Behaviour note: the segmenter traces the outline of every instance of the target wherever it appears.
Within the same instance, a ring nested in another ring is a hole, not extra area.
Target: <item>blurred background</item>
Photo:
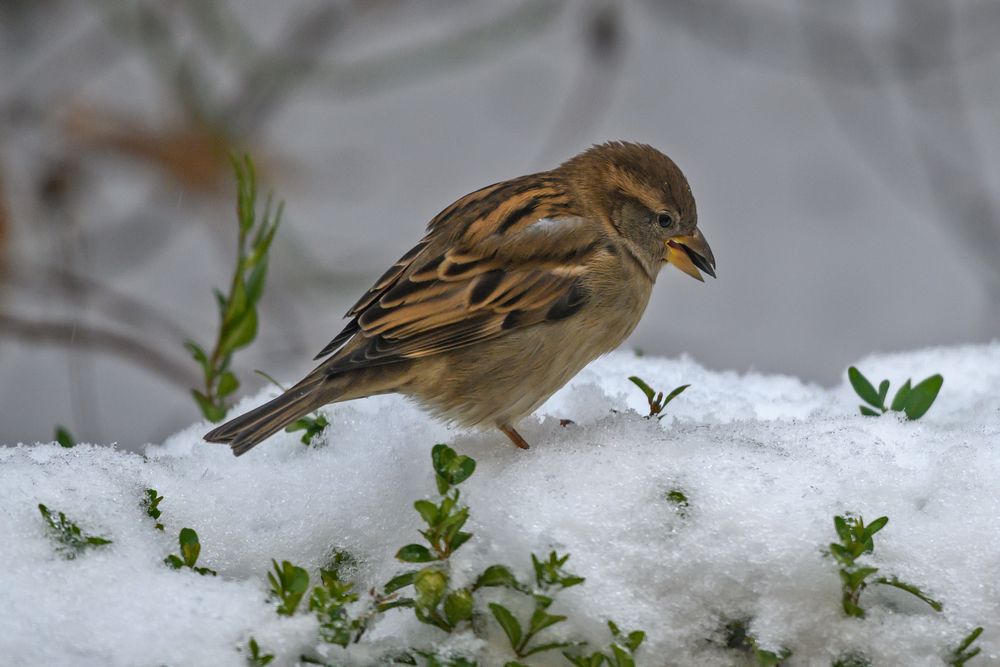
[[[264,385],[254,368],[293,382],[340,328],[340,317],[357,296],[419,238],[427,221],[455,198],[491,182],[553,166],[593,143],[617,138],[650,143],[672,156],[690,177],[704,231],[717,256],[719,280],[702,284],[666,270],[630,346],[655,355],[689,354],[709,368],[794,374],[827,385],[838,382],[846,366],[869,353],[994,339],[1000,329],[1000,4],[992,0],[758,0],[576,0],[268,1],[262,0],[0,0],[0,378],[0,442],[51,440],[56,423],[66,425],[77,439],[138,447],[201,418],[189,392],[201,379],[182,342],[212,343],[218,320],[211,288],[227,286],[235,255],[234,184],[227,156],[234,148],[254,156],[263,186],[286,201],[286,218],[274,243],[258,341],[233,359],[245,393]],[[670,387],[684,378],[646,378]]]

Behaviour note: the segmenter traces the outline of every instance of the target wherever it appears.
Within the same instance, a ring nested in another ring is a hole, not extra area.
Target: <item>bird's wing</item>
[[[502,207],[486,208],[506,226],[493,224],[493,233],[484,235],[483,216],[467,216],[459,230],[448,226],[435,229],[391,268],[349,311],[350,323],[318,356],[335,353],[324,365],[326,373],[339,373],[362,365],[376,365],[429,356],[495,338],[511,330],[567,317],[578,311],[590,296],[582,278],[586,265],[597,253],[610,251],[593,224],[572,215],[555,216],[542,206],[511,202],[505,196]]]

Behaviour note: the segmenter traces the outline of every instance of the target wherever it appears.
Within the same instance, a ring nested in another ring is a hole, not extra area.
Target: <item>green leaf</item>
[[[896,412],[903,411],[907,401],[911,388],[911,382],[908,378],[897,392],[890,407],[891,410]]]
[[[457,532],[448,542],[449,549],[453,552],[459,548],[473,536],[470,532]]]
[[[164,563],[171,567],[175,569],[179,569],[185,566],[184,562],[177,555],[171,554],[164,559]]]
[[[448,466],[449,480],[452,485],[457,485],[464,481],[473,474],[476,466],[475,460],[465,455],[456,457]]]
[[[450,593],[445,599],[444,606],[445,617],[450,625],[454,626],[460,622],[471,618],[473,610],[473,597],[471,592],[467,589],[460,589]]]
[[[879,400],[879,394],[866,377],[855,367],[851,366],[848,370],[848,377],[851,384],[858,396],[868,403],[875,407],[880,409],[884,407]]]
[[[184,346],[191,354],[195,361],[199,364],[206,375],[209,373],[209,361],[206,352],[195,342],[189,339],[184,342]]]
[[[976,656],[981,652],[981,648],[977,647],[970,650],[971,645],[976,641],[983,631],[983,627],[977,627],[971,631],[952,652],[947,664],[953,667],[963,667],[970,660]]]
[[[290,616],[294,614],[298,605],[308,588],[309,584],[309,576],[307,571],[287,561],[283,561],[280,565],[272,558],[273,572],[268,573],[268,578],[272,591],[281,601],[277,609],[277,614]]]
[[[943,378],[939,373],[927,378],[911,389],[905,400],[903,409],[908,419],[915,420],[923,416],[931,406],[935,400],[943,384]]]
[[[416,604],[414,600],[410,598],[401,598],[379,604],[375,606],[379,612],[384,612],[396,608],[401,608],[405,607],[410,608],[415,607]]]
[[[656,393],[647,383],[637,376],[631,376],[627,379],[638,387],[646,397],[649,402],[652,402]]]
[[[435,556],[431,553],[427,547],[417,544],[410,544],[401,548],[396,554],[396,558],[402,561],[415,563],[430,562],[436,560]]]
[[[418,573],[417,571],[408,571],[393,577],[383,586],[383,594],[390,594],[413,583]]]
[[[181,555],[185,564],[189,567],[193,567],[197,561],[200,553],[200,543],[196,531],[190,528],[181,528],[179,535],[179,543]]]
[[[859,406],[861,414],[865,416],[874,417],[879,417],[882,413],[862,405],[863,406]]]
[[[443,475],[447,475],[447,465],[457,456],[454,450],[447,445],[439,443],[432,448],[432,464],[435,471]]]
[[[846,543],[851,541],[851,534],[844,517],[837,514],[834,519],[835,530],[842,541]]]
[[[480,575],[475,584],[475,588],[483,587],[505,586],[517,590],[521,589],[521,586],[509,569],[502,565],[493,565],[489,567]]]
[[[533,635],[546,628],[566,620],[567,617],[563,615],[555,615],[549,614],[542,609],[535,609],[530,620],[529,633]]]
[[[66,428],[62,426],[57,426],[55,433],[55,441],[59,443],[64,448],[72,448],[76,444],[74,439]]]
[[[625,642],[626,647],[632,652],[635,652],[643,642],[646,636],[644,631],[638,630],[629,633]]]
[[[414,587],[418,594],[417,601],[419,606],[427,608],[434,608],[444,596],[447,588],[448,578],[444,572],[435,568],[426,568],[417,573],[414,582]]]
[[[232,372],[226,371],[220,378],[216,392],[221,397],[227,396],[233,393],[239,386],[238,380]]]
[[[197,390],[192,390],[192,395],[200,409],[204,417],[209,421],[215,423],[219,422],[225,417],[226,409],[215,404],[201,392]]]
[[[489,607],[494,616],[506,635],[512,648],[518,647],[522,638],[522,632],[520,624],[510,611],[506,609],[503,605],[496,603],[490,603]]]
[[[244,311],[242,316],[233,323],[226,331],[220,343],[220,349],[227,353],[231,353],[248,345],[256,338],[258,327],[258,318],[256,310],[252,308]]]
[[[613,653],[615,667],[635,667],[635,662],[629,652],[616,644],[612,644],[611,648]]]
[[[252,308],[260,301],[265,285],[268,266],[267,258],[265,258],[254,266],[246,283],[246,293],[247,299]]]
[[[883,380],[880,384],[878,390],[879,405],[884,407],[886,397],[887,397],[890,386],[889,380]]]
[[[937,612],[941,612],[943,608],[943,604],[925,594],[918,586],[901,581],[895,577],[887,578],[881,577],[873,581],[875,583],[885,585],[897,588],[913,595],[926,603]]]
[[[434,526],[438,521],[439,516],[438,511],[438,507],[433,503],[427,500],[419,500],[414,503],[415,508],[421,516],[424,521],[430,526]]]
[[[571,642],[562,641],[558,642],[552,642],[531,647],[530,649],[523,651],[522,655],[525,657],[539,653],[556,649],[568,647],[572,645]]]
[[[691,386],[690,384],[686,384],[677,387],[670,392],[662,401],[662,406],[664,407]]]
[[[889,520],[887,516],[882,516],[874,520],[867,525],[864,532],[866,538],[869,539],[885,527]]]

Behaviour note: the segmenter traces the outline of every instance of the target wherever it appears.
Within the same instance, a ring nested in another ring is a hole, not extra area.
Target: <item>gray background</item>
[[[8,2],[0,6],[0,233],[4,246],[0,310],[0,442],[49,440],[56,424],[65,424],[80,441],[117,442],[126,448],[157,440],[200,417],[186,390],[198,377],[181,346],[185,336],[209,344],[217,321],[210,287],[226,285],[234,251],[233,188],[221,145],[235,145],[255,156],[265,185],[286,201],[286,219],[275,243],[258,342],[234,360],[245,392],[264,385],[254,367],[291,382],[311,367],[310,358],[339,330],[341,314],[384,268],[413,244],[430,218],[458,196],[488,183],[553,166],[593,143],[615,138],[647,142],[670,154],[687,173],[698,202],[701,225],[717,256],[719,279],[702,284],[666,270],[630,346],[658,355],[688,354],[710,368],[795,374],[824,384],[838,383],[846,366],[868,353],[993,339],[1000,324],[1000,232],[996,197],[1000,151],[1000,4],[988,1],[742,2],[687,0],[676,2],[235,2],[45,2]]]

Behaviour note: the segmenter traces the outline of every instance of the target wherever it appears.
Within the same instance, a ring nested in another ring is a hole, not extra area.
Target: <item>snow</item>
[[[619,351],[590,365],[519,429],[533,448],[517,451],[500,433],[448,430],[399,397],[380,397],[327,407],[326,447],[305,448],[294,434],[282,433],[239,459],[199,439],[209,425],[195,424],[139,455],[107,446],[39,444],[0,448],[0,652],[11,665],[243,665],[250,635],[281,664],[293,664],[303,652],[339,664],[379,664],[389,647],[451,647],[473,652],[484,667],[513,659],[485,604],[506,593],[492,589],[476,596],[481,638],[468,631],[451,637],[414,619],[411,609],[390,610],[351,650],[317,645],[315,618],[307,612],[280,618],[268,598],[266,576],[272,558],[291,561],[315,573],[336,548],[357,558],[362,592],[407,568],[392,557],[401,545],[420,540],[413,501],[435,494],[429,449],[440,441],[477,460],[476,473],[461,486],[474,537],[451,558],[453,584],[467,584],[488,565],[504,562],[522,579],[529,580],[530,554],[571,553],[566,569],[587,581],[560,593],[550,611],[570,616],[548,636],[608,646],[607,619],[648,634],[637,655],[639,665],[744,665],[747,654],[724,647],[724,624],[743,618],[761,647],[792,650],[787,665],[827,665],[850,652],[864,654],[873,665],[937,666],[974,626],[986,628],[970,666],[1000,664],[1000,498],[1000,343],[872,356],[857,363],[869,378],[900,383],[941,372],[946,382],[936,403],[920,421],[862,417],[847,379],[831,390],[780,376],[708,371],[689,358],[659,359]],[[837,567],[823,551],[835,538],[832,517],[848,511],[891,518],[866,561],[919,587],[945,605],[942,614],[896,589],[874,586],[861,595],[867,618],[847,618],[841,610]],[[37,510],[38,502],[65,513],[87,532],[114,540],[68,561],[59,556]],[[203,545],[198,564],[219,571],[218,578],[167,568],[162,558],[175,552],[181,527],[195,528]],[[645,419],[645,398],[626,378],[637,374],[659,390],[690,382],[661,421]],[[160,491],[165,531],[156,531],[140,504],[146,487]],[[525,659],[529,665],[569,665],[557,651]],[[664,497],[675,488],[690,499],[683,511]],[[269,390],[236,406],[243,411],[274,395]]]

